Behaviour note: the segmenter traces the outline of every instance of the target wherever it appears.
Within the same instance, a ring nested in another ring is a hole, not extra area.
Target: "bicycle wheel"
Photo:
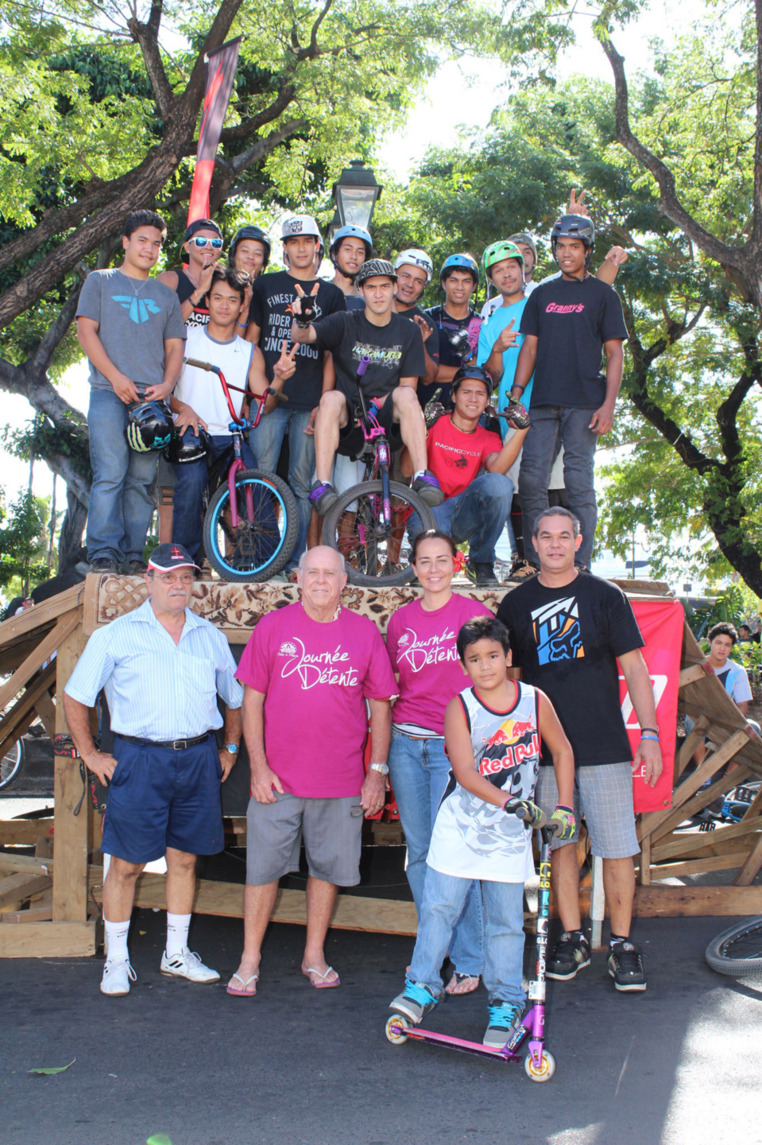
[[[762,916],[758,916],[734,926],[723,932],[711,941],[705,951],[706,960],[712,969],[727,976],[739,976],[762,973]]]
[[[223,578],[232,582],[261,582],[281,571],[292,554],[298,531],[298,508],[293,494],[285,482],[275,475],[256,470],[241,470],[236,476],[236,504],[239,524],[234,529],[231,518],[229,488],[226,481],[216,492],[209,503],[204,522],[204,548],[210,563]]]
[[[340,551],[346,561],[349,582],[358,586],[401,585],[413,579],[414,572],[403,549],[408,518],[414,512],[419,515],[424,530],[435,527],[434,517],[428,505],[409,487],[390,482],[391,521],[383,521],[382,480],[373,480],[361,483],[346,490],[326,515],[323,523],[322,542]]]
[[[0,761],[0,791],[10,785],[17,776],[21,768],[23,756],[23,750],[20,738],[13,747],[9,749]]]

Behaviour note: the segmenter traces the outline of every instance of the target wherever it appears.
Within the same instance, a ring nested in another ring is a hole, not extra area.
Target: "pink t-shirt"
[[[352,797],[359,794],[364,777],[363,754],[367,731],[366,699],[385,700],[395,696],[398,690],[380,632],[372,621],[342,608],[337,618],[324,624],[309,618],[300,602],[269,613],[259,621],[244,651],[236,675],[245,684],[266,696],[264,707],[265,749],[269,765],[281,780],[285,791],[304,798]]]
[[[478,616],[491,615],[490,610],[482,603],[455,593],[444,606],[434,611],[425,611],[419,599],[404,605],[393,614],[388,625],[387,648],[392,665],[399,675],[399,698],[393,708],[394,724],[408,723],[415,724],[441,735],[444,731],[444,714],[448,702],[468,685],[469,679],[457,656],[456,641],[460,627],[467,621]]]

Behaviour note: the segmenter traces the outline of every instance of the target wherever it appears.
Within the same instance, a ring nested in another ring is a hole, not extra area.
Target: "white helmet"
[[[282,220],[281,241],[284,241],[290,238],[304,235],[314,237],[320,242],[322,242],[322,237],[316,221],[312,216],[299,214],[288,216]]]
[[[431,281],[433,274],[433,262],[424,250],[412,248],[401,252],[397,257],[394,263],[394,268],[396,272],[404,265],[412,265],[424,270],[426,274],[426,285]]]

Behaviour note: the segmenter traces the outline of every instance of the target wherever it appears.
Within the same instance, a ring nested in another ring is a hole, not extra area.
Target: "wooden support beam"
[[[0,880],[0,910],[19,910],[23,904],[31,897],[48,889],[52,884],[50,877],[43,874],[32,874],[18,872]]]
[[[80,768],[80,759],[55,757],[54,772],[55,812],[54,856],[54,920],[84,923],[87,919],[87,890],[89,843],[87,797],[82,801],[78,815],[73,813],[83,794],[83,784]],[[65,686],[87,642],[81,624],[61,643],[56,660],[56,693],[59,698],[63,696]],[[60,734],[68,734],[63,702],[61,698],[56,707],[56,731]]]
[[[56,922],[34,922],[23,926],[0,926],[0,958],[65,957],[87,957],[95,954],[95,922]]]
[[[673,812],[651,835],[652,842],[661,839],[672,832],[680,822],[690,818],[699,811],[708,806],[717,798],[722,795],[738,782],[742,782],[755,772],[751,764],[741,764],[733,774],[733,778],[723,775],[707,788],[699,791],[694,797]]]
[[[52,835],[54,821],[53,817],[30,819],[0,820],[0,846],[18,845],[23,846],[34,846],[40,836],[47,834]]]
[[[688,684],[702,680],[708,675],[712,673],[712,669],[706,660],[704,663],[693,665],[682,670],[679,675],[678,680],[678,687],[682,688]]]
[[[45,661],[49,660],[63,642],[80,623],[79,612],[72,612],[59,619],[52,631],[47,635],[27,657],[6,683],[0,686],[0,709],[4,709],[7,705],[26,685],[36,672],[40,670]]]
[[[719,826],[713,831],[687,835],[671,836],[669,840],[652,847],[651,862],[657,862],[670,858],[687,856],[698,851],[704,851],[711,847],[719,845],[730,839],[737,840],[750,834],[755,834],[762,829],[762,815],[752,820],[745,820],[729,826]]]
[[[46,891],[34,904],[23,909],[3,911],[0,915],[0,923],[9,924],[27,924],[52,920],[52,885],[50,890]]]
[[[55,715],[56,711],[55,704],[50,694],[46,692],[39,696],[35,703],[35,710],[41,721],[49,738],[52,740],[55,734]]]
[[[684,878],[698,874],[712,871],[736,869],[741,866],[747,854],[746,850],[738,850],[725,854],[712,855],[704,858],[658,865],[651,868],[652,886],[658,885],[660,880],[670,878]],[[684,890],[692,890],[697,888],[685,886]]]
[[[35,706],[40,696],[47,693],[55,681],[56,667],[54,662],[41,672],[0,721],[0,754],[4,754],[11,749],[35,717]]]
[[[762,835],[757,842],[754,848],[747,857],[742,867],[734,881],[734,886],[750,886],[762,866]]]
[[[690,762],[698,746],[703,742],[706,730],[710,724],[707,716],[701,716],[696,722],[682,745],[675,764],[675,782],[679,779]]]

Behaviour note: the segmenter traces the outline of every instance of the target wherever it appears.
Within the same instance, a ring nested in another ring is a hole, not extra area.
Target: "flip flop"
[[[226,987],[226,993],[232,996],[247,997],[252,997],[256,996],[256,983],[259,977],[257,972],[245,980],[237,973],[234,973]],[[241,988],[236,988],[231,985],[235,979],[240,983]],[[254,990],[248,988],[254,982]]]
[[[314,988],[319,989],[335,988],[341,985],[340,977],[333,967],[328,966],[324,972],[320,972],[315,968],[307,968],[303,970],[303,974],[308,977],[310,983]],[[333,973],[337,974],[335,981],[327,981],[327,976]],[[312,975],[321,980],[313,982]]]
[[[459,996],[469,994],[478,989],[480,982],[480,976],[455,971],[445,989],[445,993],[450,996]]]

